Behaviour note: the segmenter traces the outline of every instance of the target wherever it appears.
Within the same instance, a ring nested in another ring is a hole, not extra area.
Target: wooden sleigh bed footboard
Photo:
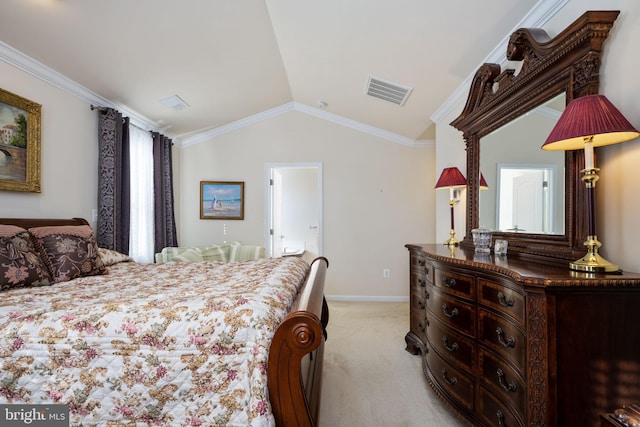
[[[307,426],[312,427],[317,425],[320,401],[324,344],[329,313],[324,294],[325,273],[328,266],[328,260],[322,256],[313,261],[305,283],[290,313],[277,329],[270,347],[268,367],[268,382],[270,401],[277,426],[283,427],[298,426]]]

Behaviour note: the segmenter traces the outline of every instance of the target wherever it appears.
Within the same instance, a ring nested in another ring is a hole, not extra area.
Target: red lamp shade
[[[462,187],[466,186],[466,179],[457,167],[446,167],[442,172],[435,186],[435,189],[448,188],[455,188]]]
[[[482,173],[480,173],[480,181],[479,186],[480,190],[487,190],[489,187],[487,182],[484,177]]]
[[[576,98],[569,103],[542,147],[545,150],[572,150],[583,149],[586,142],[591,142],[594,147],[602,146],[626,141],[638,137],[640,133],[635,129],[615,106],[604,96],[604,95],[596,94]]]

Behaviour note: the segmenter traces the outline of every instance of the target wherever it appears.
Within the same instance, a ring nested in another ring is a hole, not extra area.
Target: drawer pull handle
[[[514,304],[514,299],[511,297],[507,299],[503,293],[502,292],[498,292],[498,298],[500,305],[504,306],[505,307],[512,307]]]
[[[509,337],[506,341],[504,338],[504,331],[499,327],[497,327],[496,331],[499,343],[506,348],[513,347],[511,348],[515,347],[515,340],[513,337]]]
[[[446,277],[447,276],[443,277],[443,283],[445,287],[451,288],[455,287],[457,283],[456,280],[457,279]]]
[[[448,337],[443,335],[442,340],[444,348],[450,352],[455,352],[458,348],[459,347],[456,341],[453,344],[449,345],[448,342]]]
[[[449,312],[447,311],[448,307],[447,304],[443,304],[442,306],[444,315],[448,317],[449,318],[453,318],[453,317],[458,315],[459,313],[457,309],[458,308],[452,308],[454,309]]]
[[[505,380],[505,376],[504,372],[500,369],[498,369],[497,372],[498,380],[503,389],[511,393],[515,392],[517,390],[517,386],[513,381],[509,384],[507,384]]]
[[[424,310],[426,306],[427,305],[423,302],[418,302],[418,306],[420,310]]]
[[[426,261],[424,260],[418,260],[418,265],[422,267],[426,265]]]
[[[430,297],[430,294],[427,290],[427,292],[425,292],[425,297],[428,301]]]
[[[500,410],[498,410],[496,414],[498,419],[498,426],[501,427],[507,427],[506,423],[505,422],[505,418],[504,413]]]
[[[418,285],[421,287],[425,287],[426,285],[426,280],[424,279],[418,279]]]
[[[449,377],[447,373],[446,369],[442,369],[441,371],[443,379],[446,383],[452,386],[454,386],[456,383],[457,385],[457,378],[455,377]]]

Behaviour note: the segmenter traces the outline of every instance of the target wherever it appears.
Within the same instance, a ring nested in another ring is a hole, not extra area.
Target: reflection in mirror
[[[565,192],[564,174],[565,160],[564,152],[551,152],[540,150],[541,145],[551,131],[566,104],[565,95],[560,94],[481,139],[480,170],[487,182],[488,189],[480,192],[479,211],[481,226],[494,230],[546,234],[564,234],[565,202],[564,198]]]
[[[557,185],[555,183],[557,175],[557,169],[551,165],[522,165],[518,164],[512,165],[498,164],[498,181],[497,218],[498,230],[503,231],[535,233],[555,233],[557,221],[563,219],[557,217],[558,210],[555,209]]]

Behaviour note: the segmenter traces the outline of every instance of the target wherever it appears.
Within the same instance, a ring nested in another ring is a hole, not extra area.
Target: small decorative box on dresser
[[[424,372],[434,391],[459,415],[473,425],[488,426],[600,426],[600,414],[640,398],[640,322],[636,319],[640,308],[640,275],[631,273],[602,275],[570,272],[568,266],[522,258],[516,254],[507,256],[479,255],[471,248],[451,248],[445,245],[410,245],[410,331],[406,334],[407,351],[422,355]]]

